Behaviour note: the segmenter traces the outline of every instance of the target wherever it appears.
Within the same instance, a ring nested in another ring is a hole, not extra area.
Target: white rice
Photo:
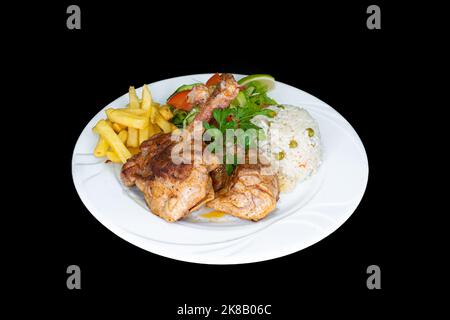
[[[282,105],[281,107],[275,106],[268,107],[277,113],[274,118],[270,118],[263,116],[257,116],[252,119],[252,122],[262,128],[267,137],[259,146],[269,159],[273,169],[277,172],[281,191],[287,192],[292,190],[297,184],[303,181],[316,172],[321,163],[322,154],[319,128],[317,123],[305,109],[299,107],[288,105]]]

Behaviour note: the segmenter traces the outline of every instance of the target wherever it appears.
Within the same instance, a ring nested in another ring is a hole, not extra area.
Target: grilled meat
[[[225,186],[218,192],[213,200],[208,202],[206,206],[232,215],[244,219],[258,221],[266,216],[275,209],[276,203],[279,197],[279,190],[277,176],[273,174],[269,174],[265,171],[263,172],[264,166],[261,164],[240,164],[234,171],[227,181]]]

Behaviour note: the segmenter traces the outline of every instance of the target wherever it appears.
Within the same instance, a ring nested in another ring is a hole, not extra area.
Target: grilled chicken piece
[[[239,86],[231,74],[223,74],[221,81],[211,95],[201,106],[200,111],[189,127],[183,132],[178,141],[172,141],[172,134],[162,134],[156,135],[143,143],[139,154],[129,159],[122,169],[121,178],[125,185],[130,186],[135,184],[144,194],[145,199],[152,212],[170,222],[179,220],[215,197],[211,178],[209,173],[217,167],[219,162],[215,156],[204,151],[206,156],[201,157],[202,161],[193,161],[189,163],[176,164],[172,158],[172,150],[181,143],[190,143],[191,134],[198,130],[203,131],[202,121],[209,121],[215,108],[226,108],[239,93]],[[205,94],[204,90],[199,90],[200,103],[204,100]]]
[[[176,221],[184,217],[191,212],[197,209],[214,198],[214,192],[209,174],[211,166],[199,164],[183,164],[179,165],[171,164],[167,166],[161,171],[159,169],[155,170],[156,163],[167,163],[164,154],[161,158],[158,154],[158,160],[153,163],[152,169],[156,171],[153,179],[138,179],[137,186],[143,191],[145,199],[152,212],[170,222]]]
[[[146,178],[151,176],[152,172],[149,164],[151,159],[159,152],[170,145],[172,145],[171,138],[171,134],[160,133],[153,136],[149,139],[143,142],[140,146],[140,152],[132,157],[123,165],[121,173],[121,177],[124,184],[128,187],[133,186],[136,182],[136,178]]]
[[[273,174],[268,174],[264,169],[263,164],[242,164],[237,167],[228,180],[225,187],[216,194],[215,199],[207,203],[206,206],[232,215],[244,219],[257,221],[265,217],[276,207],[276,203],[279,197],[279,189],[277,176]]]
[[[204,161],[192,161],[192,163],[185,163],[177,164],[172,161],[173,149],[178,143],[169,142],[164,146],[160,146],[161,150],[155,154],[148,164],[148,171],[153,174],[148,177],[138,177],[135,182],[138,188],[144,193],[144,197],[152,212],[170,222],[177,221],[203,205],[214,198],[214,192],[211,179],[209,173],[217,167],[219,161],[217,157],[205,151]],[[192,153],[192,157],[196,156]]]

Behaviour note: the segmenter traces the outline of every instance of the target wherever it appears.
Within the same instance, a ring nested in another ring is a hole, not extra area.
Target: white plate
[[[140,192],[125,187],[121,184],[119,176],[121,164],[106,164],[104,159],[95,158],[92,153],[98,137],[91,131],[96,122],[105,117],[104,109],[111,107],[124,107],[128,102],[128,93],[104,107],[85,127],[75,146],[72,162],[72,173],[75,186],[81,199],[90,212],[105,226],[117,235],[138,247],[163,256],[190,262],[217,264],[232,264],[262,261],[279,257],[304,249],[329,235],[346,221],[355,210],[364,193],[368,178],[368,162],[363,144],[354,130],[346,120],[331,107],[308,93],[277,81],[275,89],[269,93],[277,102],[304,107],[319,123],[323,148],[323,162],[316,175],[297,186],[293,192],[281,194],[276,210],[264,219],[256,223],[228,217],[215,221],[202,219],[196,214],[184,220],[174,223],[169,223],[150,213]],[[162,102],[180,85],[198,82],[205,82],[212,74],[200,74],[163,80],[149,85],[155,101]],[[140,97],[142,88],[136,90]],[[243,75],[234,75],[238,80]]]

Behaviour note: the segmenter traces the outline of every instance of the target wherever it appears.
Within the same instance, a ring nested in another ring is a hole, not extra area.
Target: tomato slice
[[[192,91],[190,90],[186,90],[180,92],[173,95],[167,100],[167,104],[168,104],[177,109],[186,110],[184,111],[189,111],[191,110],[193,106],[188,100],[188,94]]]
[[[219,73],[215,73],[206,83],[206,86],[211,86],[216,85],[221,82],[221,77]]]

